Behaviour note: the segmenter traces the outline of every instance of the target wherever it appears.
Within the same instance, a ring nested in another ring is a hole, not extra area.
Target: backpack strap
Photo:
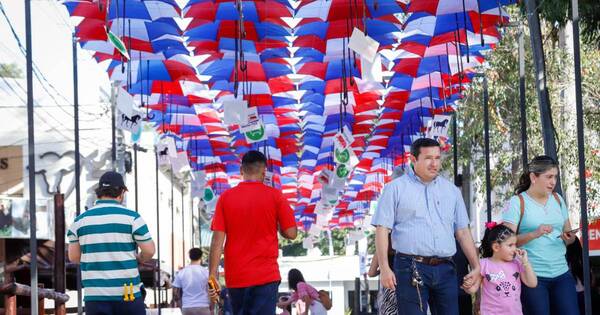
[[[518,196],[520,205],[520,214],[516,231],[517,236],[519,233],[520,227],[524,214],[525,208],[525,204],[523,196],[520,194],[516,195]]]
[[[562,208],[562,202],[558,194],[559,193],[553,192],[552,194],[555,199],[561,208]]]

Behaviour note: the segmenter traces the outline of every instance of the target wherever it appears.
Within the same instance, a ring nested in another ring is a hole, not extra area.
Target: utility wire
[[[41,71],[35,62],[32,62],[33,72],[37,80],[40,82],[41,86],[51,99],[58,105],[60,105],[58,101],[54,95],[57,95],[63,99],[68,103],[70,103],[69,99],[68,99],[49,81]],[[8,25],[15,40],[23,56],[26,56],[26,50],[17,34],[15,29],[6,12],[1,2],[0,3],[0,11]],[[71,117],[74,115],[70,113],[63,109],[62,109],[65,113]],[[54,91],[56,93],[51,93],[48,89],[44,83]],[[94,115],[88,112],[87,114]]]

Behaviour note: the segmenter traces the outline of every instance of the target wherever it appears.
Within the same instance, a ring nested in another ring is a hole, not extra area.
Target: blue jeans
[[[145,315],[146,313],[144,302],[141,298],[136,298],[133,302],[117,301],[85,301],[85,314],[88,315]]]
[[[398,314],[403,315],[423,315],[427,314],[428,303],[431,308],[431,313],[435,315],[458,315],[458,292],[456,271],[452,262],[445,263],[435,266],[418,263],[416,265],[418,271],[423,281],[423,286],[419,288],[420,292],[423,311],[420,310],[419,298],[416,287],[412,285],[412,258],[396,255],[394,261],[394,271],[397,283],[396,290],[396,295],[398,306]]]
[[[274,315],[276,310],[277,297],[279,282],[273,282],[262,285],[243,288],[228,288],[234,315]]]
[[[564,274],[554,278],[550,278],[538,277],[538,285],[534,288],[528,288],[523,284],[521,298],[524,315],[546,315],[550,314],[571,315],[579,315],[579,310],[576,289],[575,287],[576,283],[570,271]]]

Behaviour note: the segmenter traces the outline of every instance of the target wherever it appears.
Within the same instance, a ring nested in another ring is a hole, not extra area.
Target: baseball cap
[[[113,171],[108,171],[101,176],[99,180],[99,187],[102,188],[112,187],[115,188],[123,188],[127,191],[127,187],[125,186],[123,178],[121,174],[117,172]]]

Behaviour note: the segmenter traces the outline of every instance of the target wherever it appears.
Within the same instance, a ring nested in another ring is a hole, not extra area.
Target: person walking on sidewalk
[[[145,307],[140,290],[141,281],[138,269],[138,262],[143,262],[151,259],[155,251],[155,245],[145,222],[137,212],[128,209],[121,205],[127,191],[122,177],[118,172],[109,171],[101,176],[96,193],[98,199],[93,207],[76,217],[67,234],[69,240],[68,251],[68,256],[71,261],[81,265],[81,276],[84,293],[85,311],[87,315],[106,314],[141,315],[145,314]],[[135,252],[139,246],[139,253]]]
[[[387,184],[380,197],[372,222],[376,229],[376,251],[380,269],[380,281],[383,286],[396,292],[397,305],[399,314],[427,314],[428,303],[433,314],[458,315],[458,296],[457,277],[452,257],[456,251],[455,239],[459,243],[472,269],[464,278],[463,287],[479,286],[479,263],[477,251],[470,232],[466,208],[460,190],[452,183],[438,174],[441,166],[441,153],[440,144],[432,139],[422,138],[414,141],[411,147],[411,156],[412,167],[403,175]],[[388,235],[391,231],[392,248],[395,252],[393,271],[388,262]]]
[[[174,299],[181,308],[183,315],[211,315],[207,284],[208,278],[208,270],[201,265],[202,259],[202,252],[200,248],[193,248],[189,250],[190,264],[178,272],[175,277],[173,284],[174,292],[173,290]]]
[[[270,315],[275,314],[278,288],[281,280],[278,263],[278,231],[284,238],[295,239],[297,235],[297,227],[293,211],[286,199],[280,191],[263,183],[265,176],[267,159],[261,152],[252,150],[243,155],[241,167],[242,182],[235,187],[224,192],[218,199],[211,227],[213,233],[210,250],[209,263],[209,274],[212,279],[218,279],[218,267],[224,245],[225,279],[230,295],[234,314]],[[211,299],[217,295],[216,290],[210,290]]]

